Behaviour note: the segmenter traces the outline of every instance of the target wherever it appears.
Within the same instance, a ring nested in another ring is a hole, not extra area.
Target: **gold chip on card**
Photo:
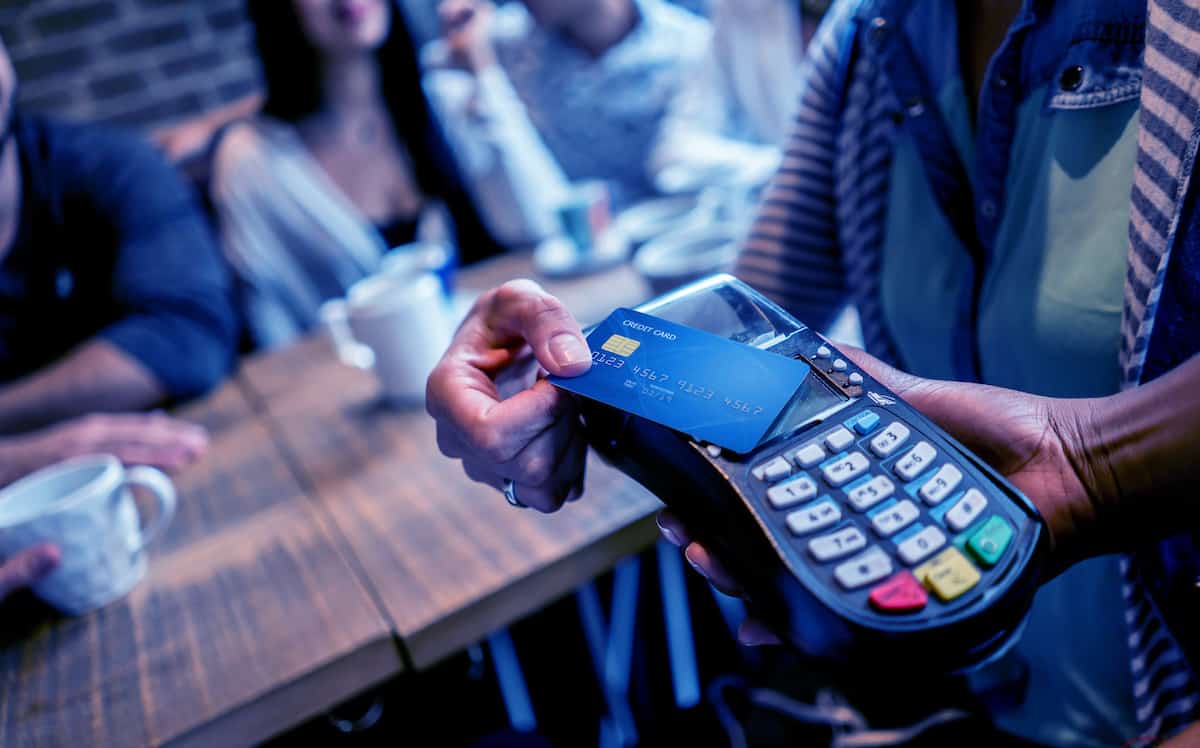
[[[613,334],[601,345],[602,349],[611,353],[622,356],[628,356],[635,352],[640,345],[639,341],[617,334]]]

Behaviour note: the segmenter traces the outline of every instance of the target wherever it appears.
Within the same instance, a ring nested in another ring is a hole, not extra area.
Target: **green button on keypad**
[[[988,567],[995,565],[1007,548],[1011,541],[1015,531],[1006,520],[998,516],[993,516],[976,532],[967,540],[967,546],[973,556],[977,558],[979,562]]]

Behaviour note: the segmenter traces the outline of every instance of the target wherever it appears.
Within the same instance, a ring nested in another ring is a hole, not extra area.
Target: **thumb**
[[[20,552],[0,564],[0,599],[6,597],[15,590],[32,585],[55,569],[60,561],[60,552],[56,547],[48,543],[42,543]]]
[[[506,347],[522,342],[527,342],[541,366],[554,375],[573,376],[586,372],[591,367],[591,354],[580,325],[560,301],[533,281],[522,279],[508,282],[494,290],[487,301],[483,319],[489,344],[498,347]]]
[[[872,377],[896,394],[908,400],[914,389],[919,397],[922,383],[929,381],[901,371],[876,358],[860,348],[850,345],[839,344],[838,349]]]
[[[979,453],[995,465],[1002,461],[1004,450],[1013,440],[1012,418],[1016,416],[1035,416],[1042,411],[1037,409],[1035,396],[998,387],[976,383],[926,379],[900,371],[854,347],[846,346],[841,350],[874,378],[971,449]]]
[[[857,347],[846,345],[838,348],[850,359],[872,377],[926,416],[957,435],[957,431],[965,426],[969,432],[969,421],[963,425],[963,404],[978,400],[984,387],[976,384],[928,379],[904,372],[885,363]]]

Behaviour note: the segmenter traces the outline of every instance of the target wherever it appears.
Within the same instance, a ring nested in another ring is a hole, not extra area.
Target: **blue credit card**
[[[742,454],[754,450],[811,371],[806,363],[625,308],[616,310],[590,333],[587,340],[592,351],[592,367],[580,377],[548,377],[553,385],[679,431],[699,441],[709,442]]]

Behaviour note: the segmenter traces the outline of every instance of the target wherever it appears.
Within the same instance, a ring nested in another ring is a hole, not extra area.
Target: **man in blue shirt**
[[[178,469],[197,458],[207,446],[203,429],[164,416],[126,413],[199,394],[219,382],[232,362],[236,332],[228,279],[203,218],[183,184],[149,146],[105,130],[58,123],[17,114],[14,103],[17,80],[5,48],[0,41],[0,487],[36,469],[73,456],[100,452],[113,454],[125,461]],[[45,575],[57,565],[59,551],[44,543],[0,562],[0,597]]]
[[[0,45],[0,434],[21,432],[89,413],[139,410],[199,394],[216,384],[229,368],[234,350],[236,323],[229,296],[229,281],[205,221],[182,182],[148,145],[103,129],[55,122],[16,113],[13,103],[16,79],[4,48]]]

